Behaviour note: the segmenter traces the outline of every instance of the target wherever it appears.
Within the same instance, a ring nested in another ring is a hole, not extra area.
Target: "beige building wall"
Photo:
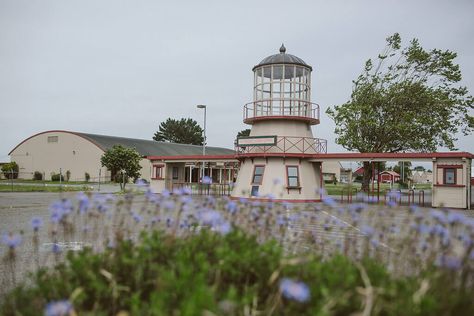
[[[142,168],[140,169],[141,177],[141,178],[149,182],[150,182],[151,178],[152,170],[152,166],[151,161],[145,158],[144,158],[140,161],[140,165]]]
[[[277,199],[300,200],[316,200],[320,199],[319,189],[321,180],[320,167],[320,163],[314,163],[303,159],[291,158],[278,158],[269,157],[268,159],[258,158],[253,159],[247,158],[242,162],[239,172],[239,179],[236,183],[232,193],[232,197],[244,197],[251,198],[252,181],[255,165],[265,165],[262,183],[259,186],[259,197],[264,198],[270,194]],[[300,185],[301,189],[287,189],[287,183],[286,166],[298,166]]]
[[[328,173],[335,174],[337,181],[340,182],[341,170],[342,166],[339,161],[332,160],[322,161],[322,167],[323,173]]]
[[[432,199],[432,206],[437,207],[468,208],[470,197],[470,159],[438,159],[433,162],[433,177],[435,180],[433,184]],[[456,183],[452,185],[443,184],[444,178],[444,167],[456,166]]]
[[[51,179],[51,174],[60,172],[60,167],[64,176],[68,170],[71,172],[70,181],[85,180],[85,172],[89,173],[92,181],[97,181],[99,176],[99,169],[101,172],[102,180],[106,175],[110,180],[110,173],[100,163],[100,158],[104,151],[89,141],[75,134],[64,132],[46,132],[35,135],[27,139],[15,148],[10,154],[11,160],[16,162],[19,166],[20,178],[31,179],[35,170],[44,173],[46,181]]]

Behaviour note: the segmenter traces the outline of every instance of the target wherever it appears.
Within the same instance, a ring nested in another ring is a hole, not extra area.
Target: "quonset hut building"
[[[45,179],[50,179],[51,174],[58,174],[61,168],[63,176],[68,170],[71,176],[70,180],[83,181],[87,172],[90,176],[92,181],[98,181],[100,176],[102,181],[109,181],[113,175],[101,165],[100,159],[106,150],[118,145],[130,148],[135,148],[142,157],[141,163],[140,161],[142,178],[151,182],[153,188],[157,193],[166,188],[172,188],[173,184],[180,185],[185,183],[198,182],[200,163],[206,160],[206,175],[210,176],[215,183],[231,182],[237,168],[232,149],[206,146],[207,155],[202,157],[202,146],[161,142],[146,140],[84,133],[60,130],[53,130],[36,134],[26,139],[19,144],[9,153],[11,160],[17,162],[20,168],[18,178],[31,179],[35,171],[42,173]]]

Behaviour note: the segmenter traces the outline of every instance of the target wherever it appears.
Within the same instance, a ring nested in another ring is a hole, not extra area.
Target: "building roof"
[[[381,172],[378,174],[389,174],[396,177],[400,177],[400,174],[396,173],[398,172],[387,170]]]
[[[175,143],[161,142],[150,140],[137,139],[104,135],[91,134],[78,132],[59,130],[53,130],[51,131],[47,131],[36,134],[26,139],[16,146],[9,154],[10,155],[16,148],[29,139],[41,134],[59,132],[73,134],[88,140],[104,151],[111,148],[115,145],[120,145],[131,148],[135,148],[141,156],[193,156],[198,155],[202,156],[202,151],[203,147],[199,145],[179,144]],[[227,155],[234,155],[234,150],[218,147],[214,147],[206,146],[206,156]]]
[[[312,67],[305,62],[300,58],[296,56],[290,54],[286,54],[286,49],[284,45],[282,44],[280,48],[280,53],[269,56],[263,59],[260,63],[255,66],[254,66],[252,70],[254,70],[259,67],[266,65],[277,64],[295,64],[299,65],[304,66],[312,70]]]
[[[142,156],[180,156],[187,155],[185,156],[202,155],[203,147],[199,145],[180,144],[176,143],[162,142],[151,140],[136,139],[121,137],[102,135],[80,133],[76,133],[90,140],[100,147],[105,150],[119,144],[125,147],[135,148]],[[218,155],[227,155],[234,154],[234,150],[223,148],[206,146],[206,156],[211,155],[211,156]]]

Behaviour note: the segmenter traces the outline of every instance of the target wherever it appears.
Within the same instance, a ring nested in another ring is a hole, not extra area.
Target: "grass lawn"
[[[49,192],[72,191],[84,191],[89,190],[89,186],[67,186],[69,187],[61,186],[63,187],[55,186],[44,186],[43,184],[33,185],[13,185],[13,191],[11,185],[6,184],[2,183],[0,186],[0,192]]]
[[[30,183],[33,185],[42,185],[46,183],[47,184],[60,184],[60,183],[59,181],[44,180],[21,179],[14,179],[13,182],[16,183]],[[62,181],[61,184],[82,184],[87,185],[92,183],[96,183],[97,182],[77,181]],[[0,185],[5,184],[10,184],[11,180],[6,179],[2,179],[1,181],[0,179]],[[112,183],[109,181],[103,181],[105,182],[100,182],[103,184]]]
[[[350,188],[354,194],[361,190],[361,183],[355,182],[350,186],[346,184],[324,184],[324,187],[328,195],[341,195],[343,189],[346,195]],[[391,189],[390,184],[384,183],[380,183],[380,191],[383,192],[390,189],[395,190],[399,190],[400,188],[398,184],[395,184]],[[415,187],[416,190],[431,190],[431,184],[416,184]],[[377,185],[375,182],[374,187],[377,191]],[[371,184],[370,187],[371,189]]]

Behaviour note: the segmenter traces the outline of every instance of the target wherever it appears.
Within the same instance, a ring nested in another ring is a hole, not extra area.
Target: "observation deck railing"
[[[259,100],[244,104],[243,119],[245,123],[251,123],[256,120],[267,119],[295,119],[308,121],[312,124],[319,124],[320,114],[320,109],[318,104],[303,100],[295,99],[267,99],[263,100]]]
[[[277,136],[276,143],[275,145],[254,146],[235,146],[235,151],[237,156],[267,155],[271,156],[271,155],[275,156],[287,154],[312,154],[327,153],[327,140],[324,139],[305,137]]]

